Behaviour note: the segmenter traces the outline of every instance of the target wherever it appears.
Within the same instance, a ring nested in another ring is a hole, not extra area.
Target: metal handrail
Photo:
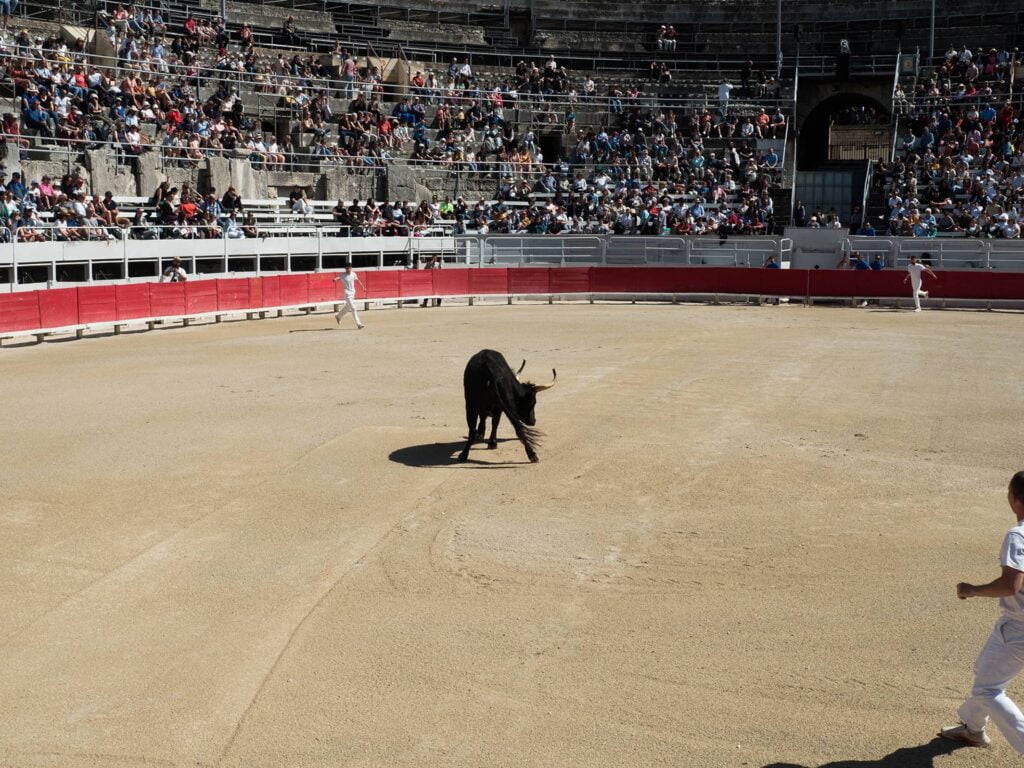
[[[895,93],[899,83],[901,56],[901,50],[897,50],[896,61],[892,88],[890,94],[890,112],[893,121],[892,128],[892,137],[890,151],[889,162],[894,162],[895,158],[896,144],[900,119],[900,115],[896,107]]]
[[[861,221],[862,225],[868,221],[868,205],[873,178],[874,166],[874,161],[868,158],[866,173],[862,191],[861,214]]]

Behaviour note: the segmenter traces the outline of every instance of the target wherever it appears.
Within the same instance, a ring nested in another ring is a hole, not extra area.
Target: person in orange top
[[[765,139],[771,135],[770,126],[771,119],[764,108],[761,108],[759,113],[755,119],[755,124],[758,136]]]

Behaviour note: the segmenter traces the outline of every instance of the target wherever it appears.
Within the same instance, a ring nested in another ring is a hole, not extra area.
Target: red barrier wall
[[[104,322],[111,319],[115,319],[117,315],[115,286],[94,286],[78,288],[78,323]]]
[[[357,297],[368,299],[395,299],[408,296],[605,293],[678,293],[741,294],[831,298],[880,298],[911,295],[903,271],[776,270],[730,267],[641,267],[539,268],[522,268],[361,271],[365,290],[357,285]],[[146,317],[160,317],[329,302],[341,297],[341,286],[334,281],[335,273],[194,280],[186,283],[149,283],[122,285],[101,285],[0,294],[0,331],[22,331]],[[941,271],[936,278],[925,276],[924,287],[935,298],[1024,301],[1024,274],[980,271]]]
[[[508,270],[508,292],[515,294],[545,294],[550,292],[550,274],[553,270],[549,268],[521,268]]]
[[[508,268],[495,268],[493,269],[469,269],[469,279],[470,293],[483,295],[488,294],[508,294]]]
[[[0,330],[14,331],[35,329],[42,327],[40,323],[40,305],[38,297],[38,291],[0,295]]]
[[[341,295],[340,283],[335,282],[336,273],[318,273],[309,275],[308,289],[309,293],[308,300],[312,302],[320,302],[331,301],[339,299]]]
[[[265,282],[269,278],[248,278],[248,295],[249,307],[254,308],[265,306],[264,301],[264,290]]]
[[[435,269],[429,271],[432,276],[434,295],[465,295],[469,293],[469,269]]]
[[[216,279],[217,310],[241,310],[251,306],[249,302],[249,280],[244,278],[237,278],[233,279]]]
[[[134,318],[152,317],[152,313],[150,297],[151,284],[140,284],[132,285],[116,285],[116,292],[117,320],[124,320]]]
[[[573,267],[569,268],[550,269],[549,284],[550,292],[555,294],[584,293],[589,292],[590,278],[590,268]]]
[[[218,309],[217,280],[210,280],[206,281],[196,280],[185,283],[186,289],[186,314],[196,314],[213,312]]]
[[[401,296],[410,296],[414,297],[429,296],[434,294],[432,270],[409,270],[399,272]]]
[[[360,277],[366,288],[363,297],[358,292],[356,297],[369,299],[378,298],[401,297],[401,280],[402,271],[365,271]]]
[[[49,328],[75,325],[79,323],[79,288],[38,291],[39,319],[40,327]]]
[[[590,272],[590,292],[600,293],[635,292],[638,278],[637,274],[638,269],[627,267],[593,267]]]
[[[296,275],[282,275],[277,278],[279,282],[280,290],[280,298],[279,305],[284,306],[301,304],[309,302],[308,281],[308,274],[300,274]]]
[[[269,276],[271,277],[258,278],[262,287],[262,302],[260,306],[267,307],[284,306],[281,301],[280,280],[280,276]]]
[[[150,285],[150,299],[152,312],[154,317],[180,315],[185,314],[185,283],[158,283]]]

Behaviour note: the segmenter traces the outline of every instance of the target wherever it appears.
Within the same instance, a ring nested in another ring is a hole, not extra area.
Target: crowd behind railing
[[[494,197],[468,201],[462,196],[413,201],[338,200],[335,205],[311,199],[306,190],[297,186],[287,199],[267,201],[244,201],[232,186],[221,195],[212,189],[200,194],[185,182],[180,188],[163,181],[149,199],[118,199],[110,192],[90,195],[80,174],[66,174],[57,182],[48,176],[26,182],[18,171],[8,176],[0,171],[0,240],[20,242],[176,239],[237,239],[310,234],[347,237],[501,233],[518,234],[755,235],[773,232],[774,204],[770,193],[718,182],[713,171],[704,176],[706,186],[694,193],[681,185],[612,178],[601,169],[573,174],[566,168],[562,174],[548,169],[532,186],[522,182],[503,181]]]
[[[279,166],[292,154],[345,160],[351,166],[378,166],[408,154],[418,159],[443,159],[457,150],[449,140],[429,158],[433,129],[449,139],[449,128],[459,132],[459,143],[484,156],[493,148],[475,138],[489,128],[503,127],[525,108],[538,129],[556,124],[572,135],[583,132],[582,119],[577,131],[577,111],[611,125],[628,119],[675,124],[704,122],[694,137],[733,135],[751,139],[784,131],[786,117],[780,104],[762,112],[746,104],[730,111],[728,91],[716,109],[702,109],[704,101],[646,98],[638,85],[608,86],[608,94],[599,96],[593,78],[587,77],[576,90],[564,69],[551,59],[542,66],[522,64],[502,82],[477,79],[467,63],[454,60],[445,74],[417,73],[409,84],[413,95],[403,102],[397,94],[408,86],[386,86],[376,65],[359,66],[353,55],[338,43],[333,53],[341,64],[335,73],[316,56],[278,55],[274,61],[259,63],[253,51],[237,45],[232,52],[222,46],[228,33],[220,22],[199,24],[168,40],[160,36],[160,12],[148,9],[141,19],[113,20],[107,28],[118,51],[116,63],[87,55],[81,41],[70,44],[56,36],[32,39],[24,30],[3,47],[3,73],[21,99],[21,127],[46,139],[82,148],[115,142],[128,160],[159,146],[162,155],[195,163],[204,157],[247,150],[251,159]],[[291,118],[298,127],[299,147],[292,146],[291,131],[266,136],[261,119]],[[264,102],[255,116],[244,105],[244,93],[252,91]],[[399,103],[389,111],[383,104],[388,97]],[[204,86],[213,92],[201,99]],[[428,110],[440,112],[428,121]]]
[[[921,78],[908,95],[898,86],[893,98],[901,119],[892,162],[877,165],[875,180],[885,200],[886,214],[878,229],[880,234],[923,237],[962,236],[978,238],[1020,238],[1024,219],[1024,126],[1021,122],[1021,95],[1015,92],[1014,52],[992,48],[973,51],[967,47],[950,49],[929,75]]]

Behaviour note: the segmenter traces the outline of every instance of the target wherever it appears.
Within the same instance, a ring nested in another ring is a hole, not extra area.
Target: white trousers
[[[916,309],[921,310],[920,300],[920,296],[922,289],[922,281],[918,278],[911,276],[911,283],[913,291],[913,296]]]
[[[996,624],[992,633],[975,662],[974,671],[975,676],[971,697],[959,708],[959,718],[972,730],[981,730],[990,718],[1014,749],[1024,755],[1024,714],[1006,694],[1006,688],[1024,667],[1024,624],[1002,618]]]
[[[355,299],[354,295],[351,296],[347,295],[344,298],[344,305],[336,316],[339,322],[346,313],[351,312],[355,320],[357,327],[362,326],[355,304]]]

